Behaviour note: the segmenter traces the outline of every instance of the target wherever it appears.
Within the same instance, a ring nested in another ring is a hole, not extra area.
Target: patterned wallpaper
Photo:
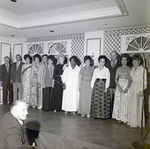
[[[71,39],[72,40],[71,45],[71,51],[72,55],[76,55],[80,60],[83,60],[84,54],[84,42],[85,34],[81,33],[82,34],[77,34],[63,35],[55,36],[41,37],[29,38],[28,37],[27,42],[34,42],[49,41],[60,40],[64,40]]]
[[[135,34],[146,33],[150,33],[150,28],[136,28],[134,29],[125,29],[119,30],[105,31],[104,34],[104,53],[109,59],[110,57],[110,55],[111,51],[115,50],[116,51],[119,53],[121,49],[121,39],[120,35],[128,35]]]
[[[150,28],[137,28],[133,29],[129,29],[115,30],[105,31],[104,34],[104,45],[103,50],[105,55],[109,58],[110,58],[110,55],[111,51],[115,50],[119,53],[121,49],[121,39],[120,35],[128,35],[135,34],[146,33],[150,33]],[[28,37],[27,42],[34,42],[49,41],[70,39],[72,40],[71,45],[71,51],[72,55],[76,55],[83,63],[84,51],[84,42],[85,34],[83,33],[79,34],[75,34],[65,35],[53,36],[43,37],[29,38]]]

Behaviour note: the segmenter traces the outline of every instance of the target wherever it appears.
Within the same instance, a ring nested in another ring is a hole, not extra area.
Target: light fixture
[[[109,24],[104,24],[104,26],[109,26]]]
[[[16,36],[12,34],[12,35],[9,36],[14,37]]]
[[[54,32],[54,30],[50,30],[50,32]]]
[[[17,2],[17,0],[11,0],[11,2]]]

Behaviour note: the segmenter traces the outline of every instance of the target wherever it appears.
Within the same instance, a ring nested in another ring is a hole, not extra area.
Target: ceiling
[[[150,0],[31,0],[17,0],[16,3],[9,0],[0,0],[0,36],[15,38],[26,38],[48,36],[60,35],[81,33],[102,30],[108,30],[126,28],[146,27],[150,27]],[[55,32],[50,32],[51,29]],[[15,37],[11,37],[12,34]]]

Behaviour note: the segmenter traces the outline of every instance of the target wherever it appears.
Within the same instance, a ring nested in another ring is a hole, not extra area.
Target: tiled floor
[[[64,136],[69,138],[72,139],[85,142],[89,144],[93,144],[102,146],[108,149],[112,148],[113,149],[134,149],[132,146],[132,142],[137,141],[139,141],[140,137],[140,128],[131,128],[128,126],[124,124],[118,124],[115,120],[111,119],[105,120],[91,118],[87,118],[85,117],[81,118],[79,114],[75,115],[69,114],[65,115],[63,112],[59,112],[55,113],[51,111],[49,112],[43,112],[45,111],[29,108],[29,113],[27,121],[26,119],[27,126],[28,128],[33,129],[38,129],[38,127],[40,127],[40,131],[46,132],[52,134],[60,136]],[[0,118],[1,118],[3,114],[9,111],[9,106],[0,105]],[[146,127],[145,129],[144,127],[144,136],[150,125],[150,120],[148,120]],[[145,140],[146,143],[150,144],[150,132],[149,132]]]

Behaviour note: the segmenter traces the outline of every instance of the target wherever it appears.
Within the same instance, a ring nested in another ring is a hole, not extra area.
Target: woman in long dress
[[[117,69],[115,78],[116,86],[115,96],[114,103],[112,118],[118,120],[118,123],[122,122],[127,123],[128,121],[129,105],[129,101],[130,97],[129,88],[131,84],[130,75],[131,68],[127,66],[127,62],[129,61],[129,55],[127,54],[122,54],[121,56],[121,60],[122,66]]]
[[[55,66],[54,71],[53,80],[54,78],[54,86],[52,94],[51,109],[52,110],[54,110],[54,112],[60,111],[62,107],[62,103],[63,87],[63,83],[61,77],[62,74],[66,66],[65,61],[65,55],[61,54],[59,54],[58,57],[58,64]]]
[[[146,70],[142,65],[143,60],[142,59],[141,55],[137,54],[136,54],[132,56],[132,59],[133,67],[130,73],[131,79],[132,81],[130,89],[130,94],[129,111],[129,116],[128,125],[131,127],[141,127],[142,113],[142,105],[144,97],[144,91],[147,87],[147,74]],[[145,125],[145,118],[144,109],[143,112],[143,128]]]
[[[107,60],[106,56],[101,55],[98,59],[99,65],[99,67],[95,69],[93,75],[91,83],[92,92],[91,107],[91,117],[105,119],[110,118],[110,93],[108,89],[110,82],[110,73],[108,69],[108,68],[105,67],[106,61]]]
[[[62,75],[63,89],[64,87],[63,93],[63,95],[62,110],[66,111],[65,112],[65,116],[68,112],[72,112],[74,115],[75,113],[78,109],[79,95],[78,87],[79,75],[80,69],[79,65],[80,65],[79,59],[75,56],[72,56],[70,59],[70,63],[71,65],[65,68],[65,69]]]
[[[31,78],[32,66],[31,61],[32,63],[32,57],[28,54],[26,54],[25,56],[24,54],[25,64],[22,65],[22,70],[21,74],[22,72],[21,76],[22,74],[21,79],[22,77],[21,81],[22,79],[21,83],[22,81],[23,93],[22,100],[27,104],[30,106],[31,89]]]
[[[41,98],[41,93],[39,89],[38,82],[38,70],[41,60],[42,60],[40,55],[39,54],[35,54],[33,57],[33,61],[34,60],[32,64],[32,68],[31,81],[31,95],[30,104],[33,108],[37,107],[39,99],[40,96]]]
[[[43,73],[43,84],[42,82],[43,86],[42,85],[43,89],[43,103],[42,110],[45,111],[50,111],[51,109],[51,105],[52,93],[52,89],[54,84],[53,79],[54,67],[56,63],[56,60],[54,56],[53,55],[49,55],[47,58],[47,64],[44,68]]]
[[[79,102],[78,113],[82,115],[80,116],[83,117],[86,115],[89,119],[90,115],[91,101],[91,80],[93,75],[94,69],[91,65],[92,65],[92,58],[88,55],[84,57],[84,61],[85,65],[83,68],[81,68],[79,76],[79,89],[80,93]]]

